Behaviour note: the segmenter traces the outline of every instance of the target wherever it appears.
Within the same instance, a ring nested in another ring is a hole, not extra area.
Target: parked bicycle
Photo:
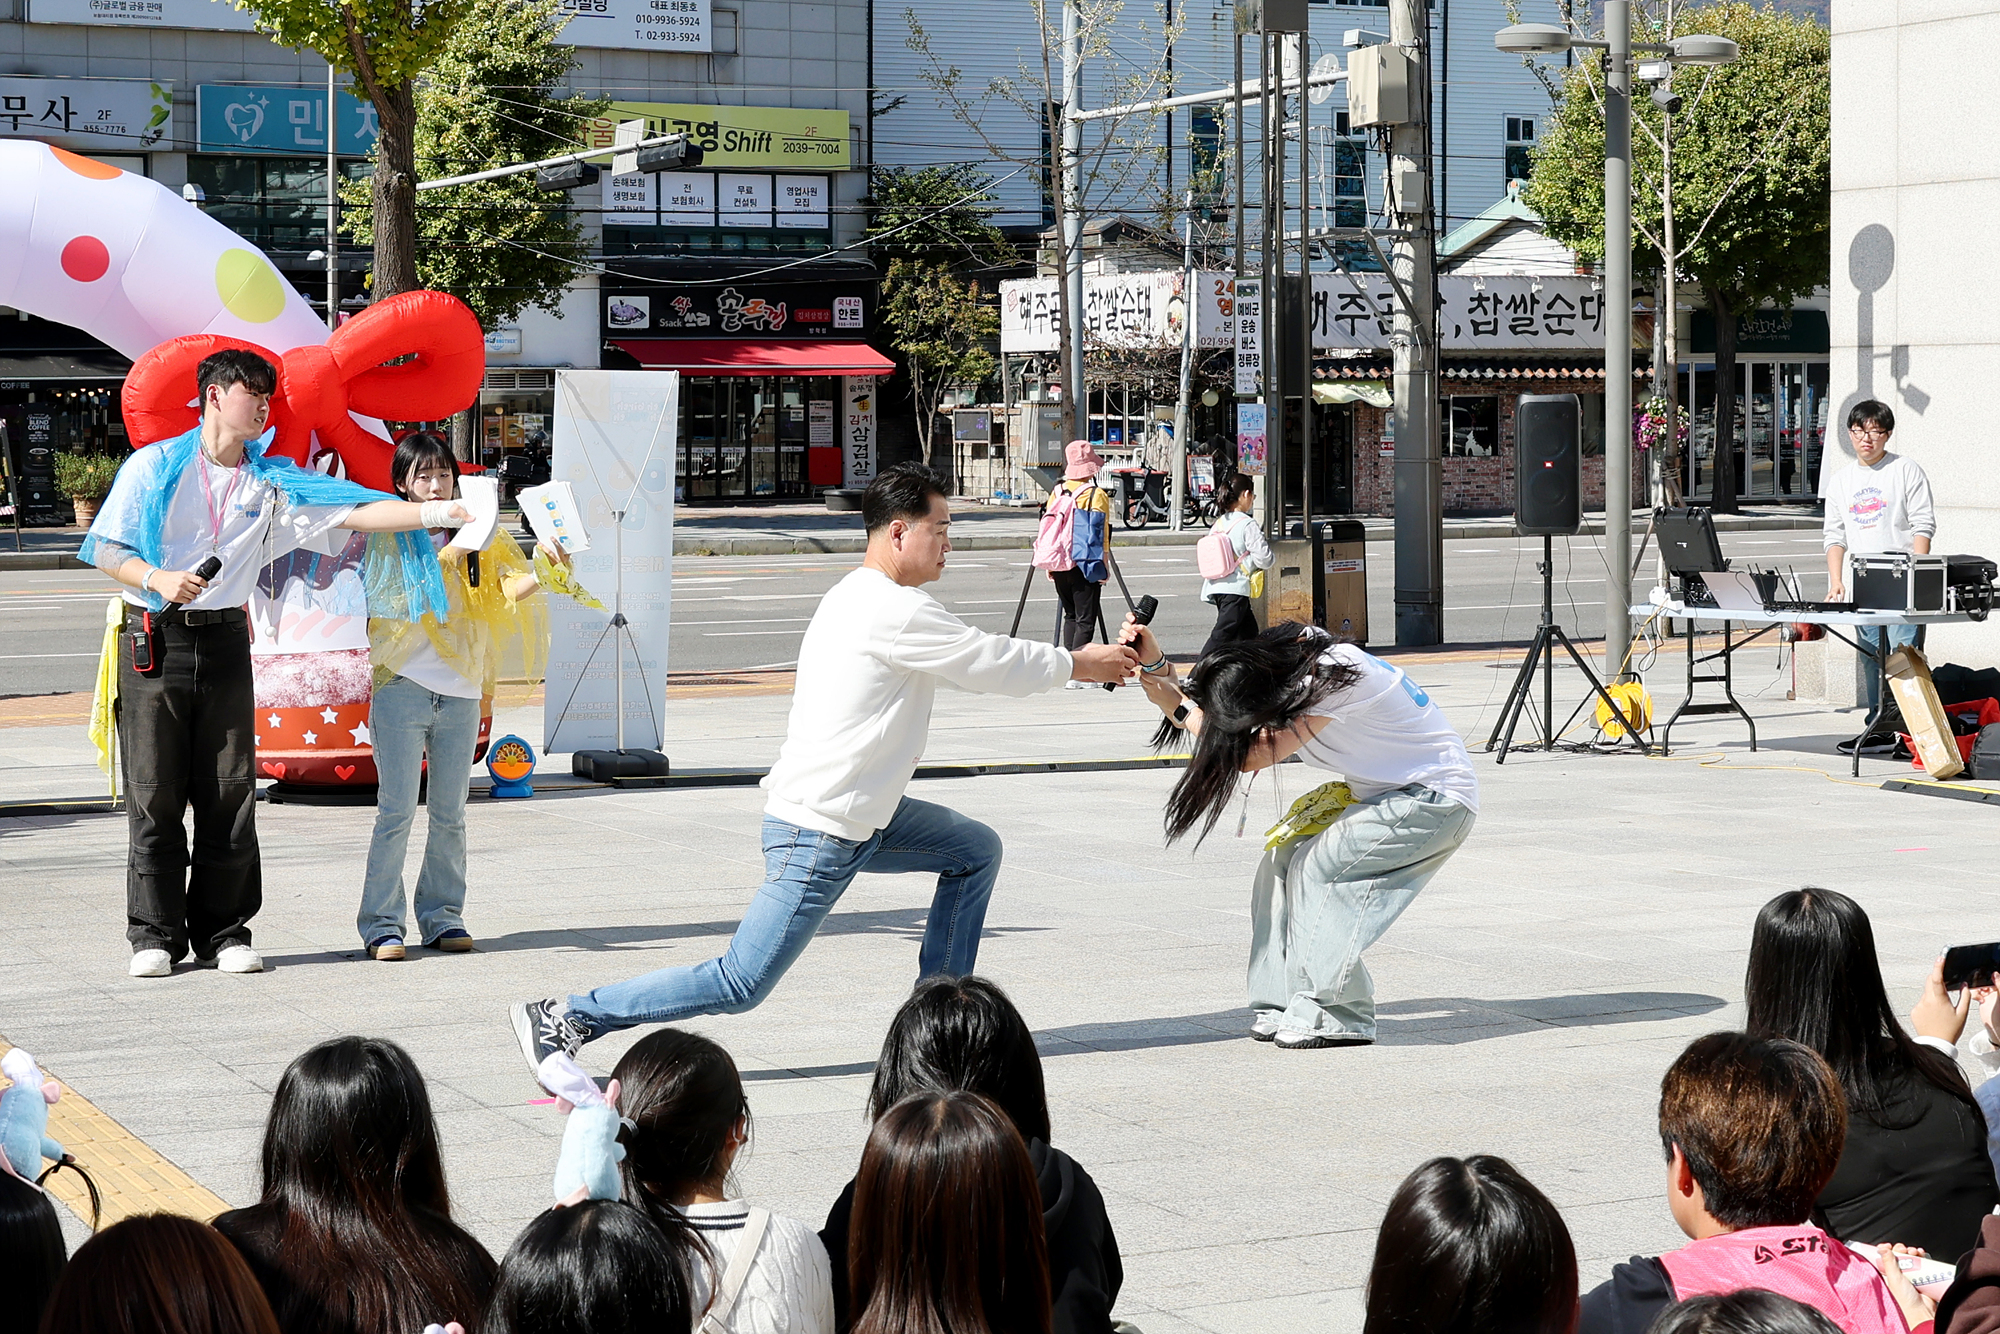
[[[1166,488],[1172,474],[1165,471],[1132,469],[1116,471],[1119,498],[1118,509],[1122,526],[1127,529],[1144,528],[1150,521],[1171,519],[1171,509],[1166,498]],[[1191,489],[1183,496],[1183,523],[1207,528],[1219,517],[1214,494],[1196,496]]]

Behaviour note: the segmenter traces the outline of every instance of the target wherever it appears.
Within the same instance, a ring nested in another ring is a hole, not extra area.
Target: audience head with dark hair
[[[1762,907],[1753,928],[1745,985],[1748,1033],[1803,1043],[1825,1058],[1841,1085],[1849,1115],[1848,1133],[1838,1167],[1818,1203],[1833,1233],[1860,1240],[1902,1242],[1951,1259],[1976,1242],[1981,1220],[2000,1200],[1987,1141],[1987,1123],[1953,1056],[1919,1042],[1904,1028],[1887,995],[1868,914],[1851,897],[1826,888],[1808,887],[1779,894]]]
[[[1843,1334],[1839,1326],[1815,1308],[1780,1294],[1758,1289],[1744,1289],[1729,1293],[1691,1297],[1664,1310],[1647,1334]]]
[[[865,529],[871,535],[887,528],[893,521],[916,522],[932,514],[934,500],[948,500],[949,490],[944,478],[934,470],[920,463],[907,462],[894,465],[881,471],[865,487],[862,499],[862,512]]]
[[[855,1334],[1050,1334],[1051,1302],[1041,1200],[1026,1146],[1006,1114],[989,1100],[970,1092],[916,1092],[883,1112],[872,1128],[856,1179],[848,1274],[853,1297]]]
[[[962,1090],[983,1095],[1005,1111],[1024,1140],[1050,1141],[1050,1121],[1041,1062],[1026,1020],[999,986],[976,974],[957,977],[937,976],[920,981],[893,1018],[876,1065],[869,1100],[870,1115],[877,1117],[907,1095],[924,1090]]]
[[[1027,1145],[1042,1210],[1055,1334],[1104,1331],[1123,1280],[1122,1261],[1101,1192],[1084,1167],[1050,1144],[1050,1119],[1042,1066],[1029,1024],[996,983],[976,975],[931,977],[920,981],[893,1018],[879,1054],[869,1098],[869,1114],[877,1119],[911,1094],[957,1091],[978,1094],[1000,1108]],[[855,1183],[851,1181],[831,1210],[821,1236],[833,1260],[836,1310],[843,1329],[859,1306],[851,1304],[846,1284]]]
[[[280,1334],[270,1306],[244,1258],[211,1227],[188,1218],[163,1213],[132,1216],[94,1235],[77,1250],[52,1293],[41,1327],[41,1334]]]
[[[1847,1117],[1841,1091],[1826,1063],[1810,1049],[1796,1042],[1725,1031],[1695,1040],[1674,1063],[1663,1079],[1658,1118],[1663,1149],[1669,1164],[1670,1197],[1676,1221],[1689,1236],[1806,1222],[1817,1194],[1832,1175],[1846,1131]]]
[[[45,1191],[9,1172],[0,1172],[0,1288],[8,1297],[0,1307],[0,1334],[34,1334],[50,1297],[67,1264],[67,1251],[55,1203]]]
[[[739,1148],[748,1139],[750,1113],[740,1074],[728,1051],[704,1036],[675,1028],[660,1028],[643,1037],[619,1061],[611,1076],[619,1083],[619,1114],[630,1123],[620,1137],[628,1151],[621,1165],[626,1200],[660,1217],[675,1218],[674,1207],[690,1203],[701,1190],[720,1191]]]
[[[383,1039],[344,1037],[321,1043],[297,1058],[280,1078],[262,1147],[263,1192],[259,1204],[222,1214],[214,1225],[242,1251],[268,1295],[285,1334],[386,1334],[456,1320],[474,1334],[496,1272],[492,1258],[472,1236],[452,1222],[437,1133],[424,1080],[406,1051]]]
[[[427,498],[450,499],[456,495],[457,461],[449,443],[439,433],[428,431],[413,431],[400,439],[396,445],[391,464],[391,477],[397,495],[405,499],[423,499],[412,495],[413,482],[416,475],[426,471],[443,472],[451,479],[451,486],[443,496]]]
[[[573,1206],[548,1210],[531,1221],[504,1256],[483,1327],[486,1334],[664,1334],[691,1329],[695,1314],[682,1248],[663,1231],[649,1214],[621,1201],[589,1200]]]
[[[1572,1334],[1578,1318],[1578,1283],[1575,1250],[1569,1231],[1553,1203],[1502,1158],[1484,1155],[1464,1159],[1440,1157],[1421,1165],[1397,1188],[1379,1232],[1368,1282],[1364,1334]]]

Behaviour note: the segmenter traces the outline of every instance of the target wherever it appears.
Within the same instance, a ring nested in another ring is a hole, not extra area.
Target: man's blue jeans
[[[1864,670],[1867,686],[1868,711],[1872,717],[1879,708],[1882,682],[1875,660],[1885,629],[1889,636],[1887,653],[1892,653],[1898,648],[1915,645],[1921,647],[1924,626],[1899,625],[1886,627],[1876,626],[1857,626],[1857,638],[1862,648],[1869,656],[1869,661]]]
[[[1001,861],[1002,844],[995,831],[946,807],[904,797],[888,825],[859,843],[766,817],[762,830],[766,876],[722,956],[691,966],[667,968],[567,998],[571,1014],[588,1025],[593,1037],[642,1024],[666,1022],[694,1015],[742,1013],[760,1004],[795,961],[858,873],[935,873],[938,878],[920,951],[918,976],[967,974],[974,970],[982,925]]]

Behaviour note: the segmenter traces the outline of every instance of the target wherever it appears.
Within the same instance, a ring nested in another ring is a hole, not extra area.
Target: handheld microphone
[[[196,576],[205,581],[212,580],[222,567],[223,563],[219,555],[212,554],[191,572]]]
[[[1157,597],[1150,595],[1141,595],[1129,611],[1136,625],[1149,625],[1159,606]],[[1108,690],[1115,690],[1117,683],[1105,683],[1104,688]]]
[[[476,588],[480,587],[480,555],[476,550],[467,554],[466,568],[469,587]]]

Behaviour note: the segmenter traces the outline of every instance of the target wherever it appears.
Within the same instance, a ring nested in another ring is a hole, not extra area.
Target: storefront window
[[[1744,498],[1808,499],[1817,495],[1828,409],[1828,363],[1758,359],[1737,362],[1735,411],[1726,452],[1735,470],[1735,494]],[[1707,499],[1714,495],[1714,472],[1717,464],[1714,367],[1684,368],[1679,379],[1682,398],[1690,413],[1690,496]]]
[[[203,211],[266,251],[307,252],[326,245],[326,179],[324,158],[245,156],[192,156],[188,163],[188,179],[206,193]],[[350,181],[368,178],[373,168],[370,160],[353,158],[340,163],[341,176]]]
[[[1450,425],[1445,456],[1475,458],[1492,457],[1498,452],[1499,428],[1498,397],[1493,395],[1452,396],[1447,399]]]
[[[813,401],[837,401],[840,389],[838,377],[733,376],[682,378],[677,498],[686,501],[799,497],[808,495],[808,404]]]
[[[527,459],[527,471],[538,477],[547,470],[550,460],[554,404],[553,375],[549,372],[490,371],[480,398],[480,435],[477,443],[479,462],[488,467],[498,467],[503,459],[519,457]]]

